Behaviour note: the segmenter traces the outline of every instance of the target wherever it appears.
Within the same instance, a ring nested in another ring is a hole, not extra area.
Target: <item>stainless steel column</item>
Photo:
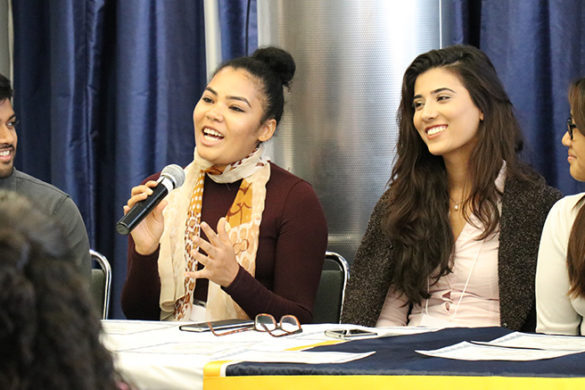
[[[440,47],[450,33],[449,25],[450,1],[431,0],[257,0],[259,46],[276,45],[291,52],[297,64],[297,71],[285,110],[285,114],[274,139],[269,144],[267,150],[276,163],[312,183],[324,207],[329,227],[329,249],[339,252],[351,262],[359,244],[374,205],[385,189],[391,171],[397,138],[396,113],[400,98],[401,81],[404,70],[417,54]]]
[[[0,0],[0,73],[9,78],[12,79],[11,70],[11,39],[12,31],[11,33],[12,26],[10,12],[11,12],[10,7],[9,0]]]

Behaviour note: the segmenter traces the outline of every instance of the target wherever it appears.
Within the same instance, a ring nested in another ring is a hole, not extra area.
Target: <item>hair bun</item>
[[[284,50],[276,47],[258,48],[252,55],[252,57],[265,63],[280,79],[284,86],[288,87],[295,73],[296,65],[291,54]]]

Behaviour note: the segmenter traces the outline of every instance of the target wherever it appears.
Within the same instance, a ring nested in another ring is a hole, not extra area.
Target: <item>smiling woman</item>
[[[367,230],[353,262],[345,300],[342,321],[372,326],[404,325],[441,327],[446,326],[502,326],[514,329],[535,330],[534,279],[539,237],[547,212],[561,194],[545,184],[543,178],[517,160],[516,154],[522,146],[520,129],[513,112],[513,108],[489,58],[478,49],[470,46],[454,46],[421,54],[411,64],[404,74],[399,112],[399,135],[396,159],[388,188],[374,209]]]
[[[312,308],[320,276],[327,240],[327,226],[321,206],[310,184],[280,168],[264,158],[262,144],[273,136],[282,115],[284,102],[283,87],[288,87],[295,71],[294,59],[286,51],[272,47],[257,50],[252,56],[236,58],[220,66],[205,89],[193,112],[196,145],[193,162],[185,168],[186,178],[183,186],[172,192],[133,230],[129,239],[128,271],[122,294],[122,307],[128,318],[206,321],[236,318],[253,318],[260,313],[267,313],[279,318],[288,314],[294,315],[302,322],[311,322]],[[153,175],[142,184],[133,188],[125,212],[152,193],[158,175]]]
[[[225,67],[216,74],[206,88],[201,99],[196,105],[193,115],[195,126],[195,137],[199,155],[215,165],[222,166],[242,159],[256,148],[258,143],[270,140],[276,128],[276,119],[264,120],[264,100],[263,91],[256,86],[261,81],[251,78],[247,70],[230,67]]]
[[[483,119],[483,114],[473,102],[469,93],[459,78],[452,72],[442,68],[434,68],[422,73],[415,81],[415,95],[413,103],[415,110],[413,121],[420,136],[427,146],[431,154],[443,157],[446,163],[457,165],[464,163],[468,160],[477,140],[476,134],[480,123]]]

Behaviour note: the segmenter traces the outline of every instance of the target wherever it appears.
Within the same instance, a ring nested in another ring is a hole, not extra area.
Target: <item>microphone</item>
[[[160,202],[170,191],[181,186],[185,179],[185,171],[178,165],[172,164],[167,166],[163,169],[157,182],[157,186],[152,188],[153,193],[145,199],[135,204],[116,224],[116,229],[119,234],[128,235]]]

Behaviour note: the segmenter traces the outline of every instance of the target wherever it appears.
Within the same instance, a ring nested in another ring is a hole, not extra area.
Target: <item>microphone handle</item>
[[[119,234],[128,235],[157,205],[169,192],[169,190],[165,184],[161,182],[159,185],[153,188],[153,192],[150,196],[134,205],[129,212],[118,221],[116,225],[116,229]]]

